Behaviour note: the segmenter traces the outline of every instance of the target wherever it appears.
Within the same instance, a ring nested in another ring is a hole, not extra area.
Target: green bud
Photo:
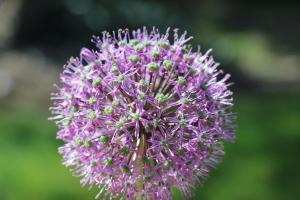
[[[138,44],[135,46],[135,50],[138,51],[142,51],[143,50],[145,46],[142,44]]]
[[[162,140],[161,142],[161,146],[166,147],[168,147],[169,144],[167,140]]]
[[[169,60],[164,60],[163,62],[163,66],[164,66],[166,70],[171,70],[173,66],[173,63]]]
[[[121,46],[125,46],[126,42],[123,40],[117,43],[119,44],[117,45]]]
[[[185,155],[185,151],[184,148],[181,147],[179,150],[179,154],[180,156],[184,156]]]
[[[83,140],[82,142],[81,138],[77,138],[76,141],[76,145],[79,146],[83,145]]]
[[[138,114],[134,113],[133,115],[133,119],[138,122],[139,120],[140,122],[141,116]]]
[[[116,66],[112,66],[111,70],[109,70],[113,73],[119,72],[118,71],[118,67]]]
[[[128,155],[129,153],[129,148],[127,147],[123,147],[120,149],[120,153],[123,155]]]
[[[200,119],[204,119],[205,115],[206,114],[202,111],[200,111],[198,112],[198,116]]]
[[[147,129],[145,130],[149,132],[153,130],[153,125],[151,123],[147,123],[145,128]]]
[[[100,136],[100,142],[103,144],[108,144],[109,140],[109,137],[105,135],[101,135],[103,136]]]
[[[130,57],[129,55],[129,60],[133,63],[137,63],[139,61],[139,57],[136,55],[131,55]]]
[[[123,81],[125,79],[125,75],[121,74],[120,74],[118,78],[120,80],[118,81]]]
[[[121,128],[123,127],[123,123],[119,121],[117,121],[116,124],[116,128],[120,129]]]
[[[142,80],[138,83],[138,85],[140,88],[144,88],[144,89],[148,87],[148,83],[146,81]]]
[[[173,166],[173,161],[169,160],[165,162],[164,165],[166,168],[167,169],[171,169]]]
[[[74,113],[78,111],[77,107],[76,106],[72,106],[71,108],[71,112]]]
[[[181,127],[185,127],[187,125],[187,121],[185,119],[181,119],[179,123]]]
[[[111,115],[113,112],[113,108],[110,106],[106,106],[104,109],[104,114],[107,115]]]
[[[192,67],[188,67],[188,71],[190,75],[194,75],[196,73],[196,69],[195,68],[191,66]]]
[[[91,147],[92,145],[91,139],[87,138],[85,142],[85,146],[87,147]]]
[[[144,156],[142,159],[142,161],[144,164],[148,164],[150,161],[148,157]]]
[[[87,117],[91,120],[92,120],[96,119],[96,115],[94,111],[90,110],[88,110],[88,112]]]
[[[156,58],[158,58],[160,56],[160,52],[156,50],[155,50],[151,52],[151,55]]]
[[[130,47],[131,46],[134,46],[138,44],[140,42],[136,39],[131,39],[129,42]]]
[[[101,78],[97,77],[99,78],[94,79],[92,85],[93,83],[93,87],[96,87],[101,84],[102,81]]]
[[[154,123],[153,121],[155,127],[157,127],[160,123],[161,122],[160,119],[154,119]]]
[[[187,105],[189,104],[189,99],[187,98],[183,98],[181,101],[182,104]]]
[[[178,84],[181,85],[181,86],[186,84],[186,80],[183,76],[179,76],[178,79]]]
[[[112,103],[114,106],[119,106],[120,104],[120,100],[118,99],[114,99]]]
[[[207,120],[207,125],[209,126],[213,126],[214,122],[214,119],[210,117],[208,117]]]
[[[130,168],[126,166],[123,166],[123,171],[126,173],[130,173]]]
[[[165,49],[168,49],[169,47],[169,43],[167,42],[162,42],[158,45]]]
[[[111,157],[109,157],[104,160],[104,164],[109,166],[113,165],[113,158]]]
[[[156,100],[159,102],[157,103],[163,104],[161,103],[165,103],[169,100],[168,97],[166,97],[163,93],[159,93],[156,98]]]
[[[148,64],[149,70],[150,72],[154,72],[158,71],[159,67],[159,65],[157,63],[153,62],[152,62]]]
[[[129,116],[125,116],[122,118],[123,122],[127,122],[131,119],[130,118]]]
[[[200,89],[205,90],[206,90],[207,87],[205,83],[203,83],[200,85]]]
[[[89,104],[95,104],[97,100],[96,99],[95,97],[90,97],[88,101],[89,101]]]
[[[145,93],[141,93],[139,94],[138,95],[138,99],[140,100],[144,100],[145,98]]]

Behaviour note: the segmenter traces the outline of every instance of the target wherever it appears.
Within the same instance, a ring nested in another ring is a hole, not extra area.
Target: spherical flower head
[[[174,30],[173,42],[169,42],[169,29],[165,34],[161,34],[154,28],[149,34],[146,28],[142,28],[131,33],[127,30],[120,30],[111,34],[104,32],[101,37],[94,37],[92,41],[97,45],[95,50],[83,48],[78,58],[73,58],[66,64],[60,77],[62,83],[61,88],[57,86],[58,92],[51,95],[55,103],[51,109],[59,129],[57,137],[66,143],[58,150],[63,156],[65,165],[74,169],[73,173],[82,177],[81,183],[99,187],[99,196],[106,198],[135,199],[172,199],[171,188],[176,187],[182,191],[187,196],[191,195],[191,189],[199,182],[203,182],[209,174],[210,170],[218,164],[223,155],[223,142],[234,142],[235,115],[232,111],[232,93],[229,89],[229,75],[222,76],[222,70],[217,69],[218,65],[210,54],[211,50],[203,54],[200,50],[194,51],[188,43],[192,37],[187,37],[186,33],[179,35],[178,30]]]

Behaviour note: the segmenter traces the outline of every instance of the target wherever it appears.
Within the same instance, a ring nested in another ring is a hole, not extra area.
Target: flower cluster
[[[193,186],[204,181],[212,167],[218,163],[223,155],[223,141],[234,141],[234,128],[235,114],[231,112],[232,104],[232,93],[228,88],[228,74],[219,79],[223,72],[217,68],[218,65],[210,54],[211,50],[202,55],[199,49],[194,52],[188,42],[193,37],[186,37],[186,33],[179,35],[177,29],[174,30],[173,43],[169,39],[169,29],[162,36],[155,27],[150,33],[144,28],[131,32],[127,30],[120,30],[111,34],[104,32],[101,37],[93,37],[92,41],[96,44],[97,50],[82,49],[79,58],[72,58],[64,67],[61,77],[62,87],[57,86],[58,92],[51,94],[55,104],[50,108],[60,129],[57,137],[66,143],[58,150],[63,155],[64,165],[71,167],[74,174],[82,177],[81,181],[83,185],[87,184],[99,187],[99,195],[105,198],[138,199],[172,199],[171,188],[176,187],[186,195],[190,195]]]

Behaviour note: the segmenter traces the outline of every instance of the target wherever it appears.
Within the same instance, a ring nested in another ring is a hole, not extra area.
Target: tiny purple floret
[[[171,188],[176,187],[186,196],[190,196],[192,188],[205,181],[211,169],[217,165],[223,156],[223,142],[233,142],[235,138],[235,115],[232,111],[233,102],[232,93],[229,89],[229,74],[223,75],[223,71],[217,68],[219,64],[214,61],[210,50],[202,54],[199,48],[195,52],[188,43],[193,37],[186,37],[186,32],[180,36],[175,28],[172,43],[169,39],[169,28],[164,35],[154,28],[150,33],[144,28],[131,32],[127,30],[121,30],[112,33],[104,32],[101,37],[93,37],[92,42],[96,43],[96,50],[82,48],[79,58],[71,58],[65,66],[60,78],[62,85],[57,87],[58,92],[51,94],[51,98],[54,102],[51,108],[53,115],[51,119],[55,120],[59,128],[57,138],[66,143],[58,150],[63,155],[64,165],[72,168],[73,175],[80,175],[82,185],[96,186],[100,189],[97,196],[106,199],[172,199]]]

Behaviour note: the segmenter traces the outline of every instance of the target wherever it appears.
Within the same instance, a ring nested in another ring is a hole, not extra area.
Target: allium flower
[[[223,141],[234,141],[234,128],[235,114],[231,112],[232,104],[232,93],[227,87],[231,84],[225,83],[230,76],[226,75],[219,79],[223,72],[217,68],[217,64],[210,55],[211,49],[203,55],[200,50],[194,51],[187,43],[192,37],[186,37],[186,33],[178,36],[178,30],[174,30],[173,42],[169,41],[169,29],[163,36],[154,28],[149,34],[145,28],[134,31],[130,34],[129,30],[121,30],[111,35],[105,31],[101,37],[95,37],[91,40],[96,44],[97,50],[82,49],[79,58],[71,58],[61,75],[62,86],[58,87],[58,93],[51,94],[55,104],[51,109],[60,129],[56,138],[64,141],[65,145],[59,148],[59,152],[63,155],[64,165],[71,167],[74,174],[82,177],[81,181],[83,185],[87,184],[99,187],[99,194],[105,198],[138,199],[172,199],[171,188],[176,187],[186,195],[191,195],[191,188],[204,181],[213,167],[218,163],[223,155]]]

